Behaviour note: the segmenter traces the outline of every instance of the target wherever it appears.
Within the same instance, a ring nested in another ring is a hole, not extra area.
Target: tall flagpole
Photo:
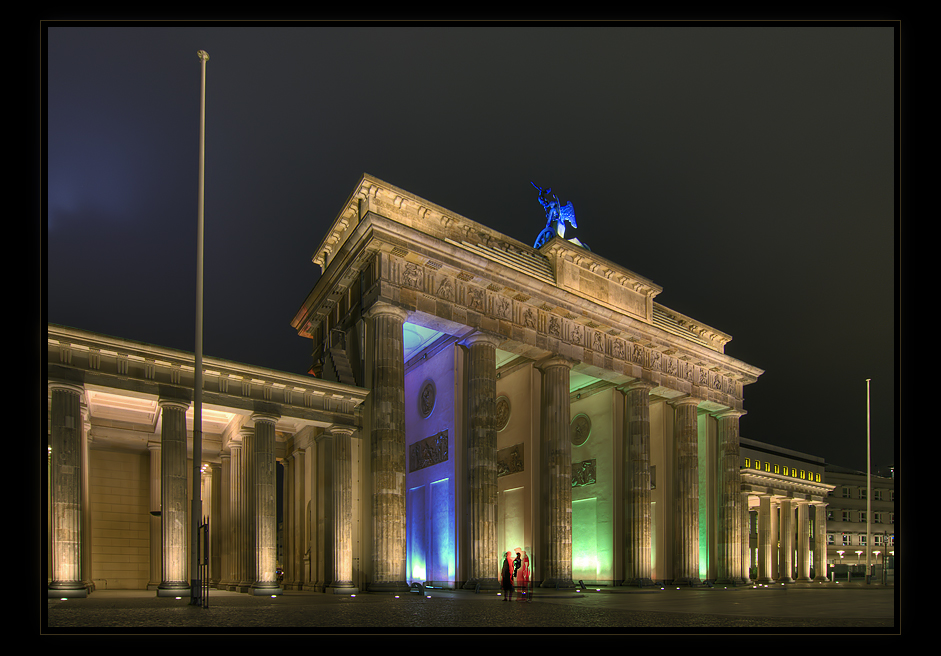
[[[193,452],[191,540],[191,563],[190,567],[191,589],[191,604],[200,604],[201,594],[201,583],[199,579],[199,529],[201,522],[201,474],[202,434],[202,401],[203,381],[202,358],[203,308],[203,249],[204,227],[204,174],[205,152],[205,98],[206,64],[209,58],[208,53],[200,49],[197,54],[201,62],[200,133],[199,158],[197,253],[197,296],[194,397]]]
[[[871,503],[872,496],[871,479],[871,444],[870,421],[870,379],[866,379],[867,385],[867,479],[866,498],[867,502],[866,507],[867,534],[866,545],[867,558],[866,583],[870,583],[871,565]]]

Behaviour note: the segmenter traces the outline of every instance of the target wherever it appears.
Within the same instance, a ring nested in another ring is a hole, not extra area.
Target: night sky
[[[873,467],[893,463],[898,440],[897,393],[897,33],[892,24],[808,25],[650,25],[620,23],[601,26],[213,26],[47,25],[42,87],[44,110],[46,321],[183,350],[195,349],[200,49],[207,50],[204,354],[300,374],[310,367],[310,344],[289,323],[320,275],[310,257],[364,172],[531,245],[546,222],[531,180],[575,205],[579,238],[596,253],[661,285],[656,301],[733,336],[725,352],[766,372],[746,389],[741,436],[824,457],[829,463],[866,470],[866,378],[871,378]]]

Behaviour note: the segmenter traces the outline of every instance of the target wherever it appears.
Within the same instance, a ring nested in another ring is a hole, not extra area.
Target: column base
[[[576,587],[574,581],[570,579],[550,579],[543,580],[538,587],[545,588],[572,589]]]
[[[284,590],[276,583],[265,581],[257,583],[253,583],[249,591],[250,594],[256,597],[269,597],[273,595],[277,595],[284,594]]]
[[[476,590],[479,584],[480,590],[497,590],[502,588],[497,578],[485,578],[483,579],[476,579],[468,580],[462,587],[467,590]]]
[[[384,593],[405,593],[409,592],[410,587],[406,581],[397,581],[395,582],[376,582],[368,584],[367,589],[368,592]]]
[[[700,579],[691,577],[684,577],[672,581],[672,585],[687,585],[693,587],[702,585],[702,581]]]
[[[342,594],[355,594],[359,592],[359,589],[351,584],[346,585],[342,584],[327,586],[324,591],[325,593]]]
[[[85,598],[89,595],[87,590],[80,582],[68,582],[64,583],[54,583],[50,584],[47,590],[48,594],[48,598]]]
[[[657,584],[651,579],[647,578],[635,578],[637,579],[626,580],[621,584],[624,586],[640,587],[653,586]]]
[[[190,586],[184,583],[170,583],[168,584],[162,584],[157,587],[156,594],[157,597],[175,597],[190,596]]]

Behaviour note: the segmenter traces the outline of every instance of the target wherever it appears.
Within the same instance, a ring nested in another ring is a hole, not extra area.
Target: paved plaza
[[[474,634],[509,631],[525,634],[589,630],[662,633],[675,629],[713,631],[727,629],[801,629],[883,633],[898,633],[895,588],[878,585],[797,584],[784,586],[721,588],[693,588],[613,589],[566,591],[537,591],[531,602],[507,601],[496,593],[434,590],[401,595],[360,593],[354,596],[290,591],[276,597],[256,597],[233,592],[211,591],[208,608],[190,605],[189,599],[159,598],[147,591],[98,591],[84,599],[49,599],[45,626],[49,633],[132,630],[165,634],[192,632],[247,633],[294,632],[347,633],[362,629],[413,632],[454,632],[472,628]]]

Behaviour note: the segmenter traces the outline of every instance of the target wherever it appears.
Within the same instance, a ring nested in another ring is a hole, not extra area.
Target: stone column
[[[742,541],[740,457],[739,430],[739,418],[746,413],[736,410],[727,410],[717,414],[719,451],[718,456],[718,472],[717,573],[716,583],[735,584],[745,583],[742,577]]]
[[[758,523],[759,538],[758,553],[758,583],[773,583],[772,548],[774,537],[772,522],[772,500],[770,495],[765,494],[760,496]]]
[[[51,399],[51,426],[50,447],[51,451],[52,519],[52,542],[53,560],[52,580],[48,589],[48,596],[52,598],[87,597],[87,591],[82,581],[82,551],[81,547],[83,507],[82,502],[83,465],[81,400],[85,389],[80,385],[68,383],[50,382]]]
[[[222,526],[221,518],[222,510],[222,468],[220,464],[209,463],[210,485],[209,524],[209,578],[211,587],[217,587],[222,577],[221,562]]]
[[[540,362],[537,367],[542,373],[541,387],[540,436],[544,458],[544,467],[546,487],[543,492],[545,524],[543,531],[545,550],[542,587],[574,587],[572,576],[572,527],[570,370],[574,363],[561,357],[554,356]]]
[[[255,428],[246,426],[241,428],[239,432],[242,444],[239,474],[240,481],[239,498],[239,515],[240,519],[239,534],[239,583],[236,589],[240,592],[250,592],[251,586],[255,579],[255,521],[254,496]]]
[[[793,516],[793,507],[791,498],[783,498],[780,503],[779,538],[780,549],[779,558],[779,573],[777,581],[784,583],[794,582],[791,574],[793,570],[793,547],[794,543],[793,528],[794,521]]]
[[[371,365],[370,421],[371,463],[373,486],[373,579],[367,588],[371,591],[386,592],[403,592],[408,590],[406,579],[406,526],[405,493],[406,464],[403,325],[408,316],[406,310],[378,301],[366,313],[372,360]]]
[[[295,501],[293,496],[295,469],[293,454],[289,452],[282,461],[284,471],[282,484],[283,488],[283,518],[282,539],[283,559],[282,563],[283,571],[283,577],[282,588],[286,590],[294,588],[295,567],[294,562],[295,543],[294,539],[295,527],[295,518],[294,509]]]
[[[649,393],[653,386],[644,381],[637,380],[623,388],[626,403],[625,418],[625,430],[623,439],[624,514],[625,578],[623,584],[637,586],[652,585],[651,513]]]
[[[185,414],[189,406],[188,402],[160,399],[159,404],[161,412],[161,512],[162,534],[162,581],[157,590],[157,596],[182,596],[188,594],[190,587],[187,577],[188,551],[187,547],[188,507],[187,480],[187,431]]]
[[[229,445],[230,461],[229,519],[230,532],[229,541],[230,546],[229,565],[229,578],[227,582],[226,589],[230,591],[238,591],[242,578],[243,550],[243,502],[242,487],[243,483],[242,442],[230,439]]]
[[[306,582],[305,569],[305,553],[308,546],[305,540],[307,534],[306,513],[305,479],[306,475],[305,450],[297,449],[293,452],[294,472],[294,487],[292,494],[294,501],[294,573],[292,577],[296,589],[301,590]]]
[[[821,502],[814,503],[815,511],[814,554],[815,582],[827,582],[827,538],[826,521],[827,503]]]
[[[273,414],[256,412],[250,417],[255,425],[253,469],[253,482],[255,579],[251,587],[252,595],[277,595],[283,592],[277,580],[277,505],[275,442],[275,424],[279,417]]]
[[[352,507],[353,503],[352,492],[352,436],[355,431],[351,428],[343,427],[332,427],[330,431],[333,444],[331,503],[332,502],[333,537],[332,552],[332,572],[331,583],[325,588],[337,594],[348,594],[358,591],[352,580],[353,569],[352,564]]]
[[[498,552],[501,548],[497,540],[497,446],[495,422],[496,384],[496,348],[501,339],[481,333],[476,333],[461,342],[466,347],[465,364],[467,386],[465,391],[467,426],[466,448],[467,494],[469,515],[467,528],[468,578],[465,588],[497,589],[499,585],[499,574],[502,561]]]
[[[699,400],[693,397],[686,397],[669,403],[674,409],[674,458],[673,489],[674,503],[673,558],[674,583],[696,585],[701,583],[699,575],[699,509],[698,426],[697,412]]]
[[[798,542],[797,546],[798,582],[810,582],[810,534],[809,507],[808,503],[804,501],[797,502],[797,525],[795,533]]]
[[[148,443],[150,473],[149,488],[150,527],[150,577],[147,590],[156,590],[162,580],[162,538],[161,505],[161,452],[160,443]]]
[[[221,489],[220,494],[220,516],[216,527],[220,534],[219,548],[220,552],[220,580],[216,588],[226,590],[231,581],[231,566],[230,562],[232,551],[231,496],[232,492],[231,475],[231,454],[223,452],[220,456]]]

